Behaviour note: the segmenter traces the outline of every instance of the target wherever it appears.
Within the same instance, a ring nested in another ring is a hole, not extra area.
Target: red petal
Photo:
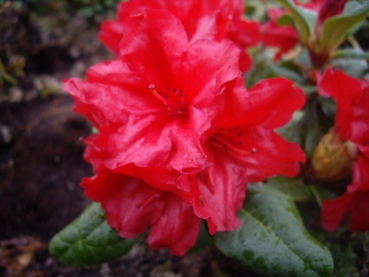
[[[242,207],[243,200],[245,199],[245,191],[247,184],[244,171],[241,168],[234,164],[233,160],[226,156],[215,152],[213,157],[209,157],[212,162],[210,166],[198,175],[197,181],[198,191],[198,195],[193,195],[200,198],[193,200],[195,212],[198,216],[207,219],[210,233],[212,234],[216,231],[221,231],[234,230],[240,225],[240,221],[236,216],[237,211]]]
[[[85,195],[94,201],[101,202],[102,206],[106,213],[108,225],[118,230],[119,235],[125,238],[132,238],[147,230],[147,228],[155,224],[163,212],[165,201],[161,192],[147,185],[139,179],[132,178],[117,174],[111,173],[102,173],[90,178],[83,178],[81,185],[85,190]],[[136,206],[143,202],[141,207]]]
[[[325,229],[329,231],[333,231],[337,228],[343,217],[344,213],[348,211],[350,208],[351,202],[352,202],[354,198],[354,194],[346,193],[344,195],[336,199],[332,200],[324,200],[322,204],[321,219],[322,225]]]
[[[180,21],[170,13],[164,10],[147,10],[145,15],[133,16],[124,21],[125,34],[121,42],[120,49],[121,58],[136,76],[146,81],[146,89],[151,83],[157,87],[168,88],[178,88],[178,75],[176,75],[180,70],[183,58],[187,49],[188,42],[186,33]]]
[[[352,207],[349,214],[350,214],[350,222],[349,220],[350,229],[352,232],[357,231],[364,231],[362,232],[369,230],[369,190],[365,190],[367,191],[360,191],[356,193],[355,198],[352,204]],[[368,182],[367,187],[369,187],[369,183]]]
[[[304,104],[306,99],[302,90],[297,87],[293,87],[293,82],[290,81],[284,78],[278,77],[280,78],[274,78],[263,80],[256,84],[249,90],[250,98],[252,105],[248,115],[250,117],[260,118],[264,120],[261,126],[265,128],[272,129],[280,127],[286,124],[292,118],[293,112],[300,109]]]
[[[361,87],[361,83],[357,79],[350,77],[339,70],[333,72],[331,69],[327,69],[324,73],[318,84],[318,90],[321,95],[329,97],[333,97],[337,105],[335,125],[337,127],[340,134],[344,140],[349,140],[352,135],[352,123],[354,118],[354,114],[353,103],[362,97],[363,93]]]
[[[106,45],[108,49],[117,55],[119,52],[119,43],[123,36],[123,25],[119,22],[112,20],[106,20],[101,24],[100,29],[98,36],[101,42]]]
[[[242,141],[245,151],[255,149],[255,152],[248,155],[238,155],[240,156],[233,155],[237,160],[238,164],[246,169],[246,173],[250,182],[258,182],[275,175],[282,174],[292,178],[294,176],[299,172],[300,168],[298,161],[305,162],[305,156],[303,151],[297,144],[288,142],[278,135],[273,131],[260,128],[256,128],[243,131],[242,134]]]
[[[262,41],[264,45],[271,47],[275,47],[280,48],[273,60],[278,60],[281,56],[291,50],[295,46],[297,45],[299,41],[298,36],[294,28],[287,26],[280,26],[274,21],[268,21],[262,25]]]
[[[166,198],[163,214],[151,229],[148,238],[149,245],[154,249],[159,249],[164,247],[170,249],[171,254],[178,256],[182,256],[195,244],[199,230],[200,223],[200,219],[195,215],[191,206],[177,196],[171,193],[166,193],[165,200]]]

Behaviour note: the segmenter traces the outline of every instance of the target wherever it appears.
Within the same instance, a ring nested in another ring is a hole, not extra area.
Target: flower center
[[[155,85],[151,84],[149,88],[152,94],[165,105],[167,114],[178,116],[186,116],[188,115],[188,111],[187,106],[184,102],[183,99],[183,94],[182,90],[178,90],[174,88],[167,87],[167,91],[164,93],[161,91],[157,91]]]
[[[243,156],[245,156],[253,154],[257,152],[256,148],[247,149],[243,140],[242,139],[242,132],[239,131],[239,127],[237,126],[233,128],[234,129],[228,128],[226,131],[224,128],[220,128],[220,130],[214,135],[210,138],[210,142],[214,145],[220,148],[225,152],[229,152],[235,154]]]

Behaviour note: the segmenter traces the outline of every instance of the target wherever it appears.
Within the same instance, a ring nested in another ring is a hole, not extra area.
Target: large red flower
[[[196,40],[190,42],[181,22],[168,11],[147,9],[144,14],[129,17],[123,22],[124,33],[118,59],[93,66],[87,73],[86,81],[71,79],[65,81],[65,89],[75,98],[75,110],[85,115],[98,128],[98,134],[86,138],[87,147],[85,157],[95,168],[97,175],[82,182],[88,197],[101,203],[107,214],[108,223],[124,237],[132,237],[150,228],[149,243],[153,248],[168,247],[173,254],[182,255],[193,245],[198,230],[199,218],[206,219],[211,233],[238,228],[239,222],[235,214],[240,208],[245,197],[245,189],[248,182],[256,182],[277,174],[292,176],[299,171],[298,161],[304,161],[304,154],[296,144],[286,142],[272,130],[287,123],[295,110],[301,108],[305,100],[303,92],[286,79],[278,78],[263,81],[246,91],[239,69],[239,48],[226,38],[218,42],[211,40]]]
[[[204,164],[207,159],[200,141],[205,132],[210,128],[216,106],[214,102],[217,95],[221,94],[228,82],[239,76],[239,50],[234,44],[227,40],[216,42],[208,40],[200,40],[190,43],[180,21],[165,10],[147,10],[146,14],[131,17],[124,22],[125,33],[121,45],[120,59],[110,62],[101,63],[90,68],[87,73],[87,80],[73,79],[66,80],[64,87],[76,100],[75,108],[77,112],[84,114],[99,130],[99,137],[91,143],[96,153],[90,157],[90,162],[100,170],[106,168],[112,170],[123,165],[131,163],[141,167],[154,166],[164,166],[180,171],[189,168],[196,168]]]
[[[350,141],[356,145],[358,153],[358,158],[353,167],[353,176],[352,183],[348,186],[347,191],[343,196],[335,200],[327,201],[323,202],[322,223],[325,228],[329,230],[336,229],[345,212],[350,213],[350,226],[352,230],[360,230],[369,229],[369,217],[360,218],[361,213],[369,213],[369,207],[363,202],[369,202],[369,126],[369,83],[365,80],[361,81],[346,75],[340,70],[334,71],[328,69],[319,81],[318,85],[319,93],[324,96],[331,97],[335,100],[337,107],[335,123],[335,128],[344,141]],[[364,206],[367,210],[363,210]]]
[[[241,18],[243,11],[243,5],[242,0],[206,0],[202,1],[192,0],[188,1],[172,0],[133,0],[120,3],[118,7],[117,20],[108,20],[102,23],[99,35],[100,40],[114,53],[119,53],[119,43],[123,36],[123,23],[130,15],[141,14],[148,8],[153,9],[164,9],[169,11],[175,15],[182,23],[190,41],[207,38],[219,41],[226,37],[232,40],[242,49],[240,60],[241,70],[246,71],[251,65],[251,61],[247,53],[242,50],[245,48],[256,44],[260,38],[259,24],[254,21],[246,21]]]
[[[283,78],[270,79],[259,83],[247,91],[243,85],[243,81],[240,77],[226,87],[223,93],[217,97],[216,104],[219,108],[211,126],[207,133],[207,138],[203,143],[208,162],[197,170],[180,174],[163,168],[143,168],[131,165],[123,166],[114,171],[139,177],[158,189],[172,191],[192,205],[197,216],[207,220],[210,232],[232,230],[239,226],[239,221],[236,216],[236,212],[240,209],[245,198],[245,190],[248,182],[257,182],[278,174],[293,176],[297,174],[299,170],[298,161],[305,161],[304,153],[296,144],[287,142],[275,133],[273,129],[280,127],[290,120],[292,113],[303,105],[305,100],[303,93],[300,89],[293,87],[293,83]],[[94,153],[94,148],[86,155],[88,160]]]

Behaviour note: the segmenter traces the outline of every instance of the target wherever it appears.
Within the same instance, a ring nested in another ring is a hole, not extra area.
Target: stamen
[[[149,84],[149,89],[154,96],[163,103],[166,107],[166,113],[168,114],[183,115],[188,115],[188,111],[183,103],[183,99],[182,90],[180,90],[180,98],[175,94],[174,95],[175,99],[174,99],[167,94],[163,94],[161,91],[157,91],[154,84]],[[174,87],[173,90],[174,94],[177,90]],[[167,90],[170,91],[170,87],[167,87]]]
[[[156,189],[152,188],[152,189],[148,195],[139,203],[134,206],[138,209],[139,208],[140,208],[153,197],[156,192]]]
[[[154,84],[150,84],[149,87],[149,89],[156,98],[165,104],[167,104],[178,109],[182,109],[183,107],[179,104],[170,100],[168,95],[166,93],[163,98],[161,91],[158,93],[156,89]]]
[[[237,147],[220,136],[219,135],[215,135],[215,137],[211,137],[210,140],[213,144],[221,148],[226,152],[228,152],[228,150],[234,153],[241,155],[250,155],[256,153],[256,148],[251,149],[253,150],[248,151],[241,149],[237,148]],[[242,145],[242,142],[240,141],[237,142],[238,145]]]
[[[81,137],[80,136],[79,141],[86,145],[91,146],[92,144],[93,143],[85,138]]]

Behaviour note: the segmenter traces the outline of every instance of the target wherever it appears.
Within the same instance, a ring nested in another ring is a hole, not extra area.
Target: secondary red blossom
[[[303,3],[297,0],[293,0],[295,5],[308,10],[309,13],[316,13],[317,19],[315,25],[314,34],[312,34],[307,46],[313,63],[313,64],[322,66],[330,54],[326,51],[316,53],[316,45],[313,44],[318,43],[324,22],[334,16],[341,14],[346,4],[347,0],[312,0]],[[261,27],[262,35],[262,41],[266,46],[279,48],[279,51],[275,55],[274,60],[278,60],[281,56],[289,51],[299,43],[298,35],[295,29],[290,26],[282,26],[278,25],[278,19],[283,15],[288,14],[287,9],[271,8],[267,10],[270,21],[265,22]]]
[[[344,141],[350,141],[356,145],[358,150],[358,158],[354,165],[352,182],[347,188],[347,192],[342,196],[334,200],[327,200],[323,202],[322,217],[322,224],[328,230],[333,230],[337,228],[343,216],[347,212],[350,216],[350,227],[352,231],[361,230],[369,230],[369,208],[368,204],[369,188],[369,93],[369,83],[365,80],[361,81],[346,75],[341,70],[332,71],[332,69],[328,69],[319,81],[318,86],[319,93],[324,96],[331,97],[335,100],[337,107],[335,123],[335,127]]]
[[[169,11],[181,21],[185,29],[189,39],[193,41],[206,38],[213,39],[219,41],[226,37],[236,43],[242,50],[240,58],[241,71],[245,71],[249,69],[251,65],[251,59],[244,50],[246,48],[256,44],[260,39],[260,30],[258,22],[254,21],[247,21],[241,18],[244,9],[242,0],[206,0],[202,1],[192,0],[187,1],[173,0],[132,0],[120,3],[118,7],[117,20],[108,20],[102,23],[99,34],[100,39],[112,52],[117,54],[119,51],[119,44],[124,34],[123,27],[123,23],[129,16],[143,13],[147,9],[164,9]]]
[[[270,21],[265,22],[261,27],[261,32],[262,34],[261,39],[264,45],[271,47],[275,47],[279,49],[278,50],[274,57],[275,61],[281,58],[281,56],[289,51],[299,43],[298,35],[293,27],[289,26],[279,26],[277,22],[279,17],[286,13],[286,12],[278,8],[271,8],[267,11]]]
[[[239,48],[226,38],[220,41],[206,40],[188,41],[188,36],[181,22],[168,11],[147,9],[144,14],[129,17],[123,23],[124,31],[118,59],[93,66],[87,71],[86,82],[75,78],[64,81],[64,88],[75,98],[75,110],[84,115],[97,127],[99,133],[85,139],[87,146],[84,158],[93,164],[97,175],[82,182],[88,197],[102,203],[109,224],[118,230],[122,237],[132,237],[150,228],[149,243],[153,248],[168,247],[174,255],[183,255],[195,242],[200,219],[206,219],[211,233],[235,229],[240,225],[235,213],[241,208],[245,195],[245,189],[248,182],[256,182],[277,174],[292,176],[298,173],[299,167],[298,161],[305,161],[303,151],[295,144],[287,142],[273,131],[289,121],[294,111],[302,107],[305,100],[302,90],[293,86],[292,82],[282,78],[276,78],[263,81],[246,91],[239,70]]]

